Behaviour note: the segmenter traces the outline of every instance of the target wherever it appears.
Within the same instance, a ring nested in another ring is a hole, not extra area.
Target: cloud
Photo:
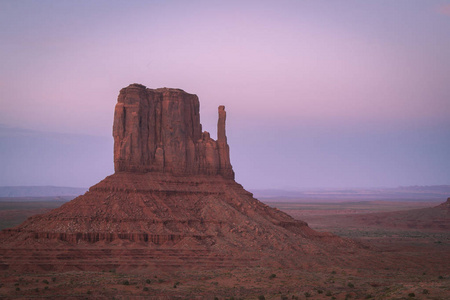
[[[438,12],[443,15],[450,16],[450,4],[443,4],[445,5],[441,5],[438,9]]]

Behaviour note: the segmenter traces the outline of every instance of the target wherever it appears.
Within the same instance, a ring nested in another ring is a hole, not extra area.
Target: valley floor
[[[245,299],[450,299],[450,231],[445,228],[424,228],[413,224],[402,226],[399,218],[408,223],[408,214],[402,214],[394,220],[389,215],[391,211],[407,211],[411,209],[421,209],[438,204],[412,203],[366,203],[269,203],[299,219],[307,221],[313,229],[331,232],[340,236],[355,239],[376,253],[384,267],[374,269],[369,265],[362,264],[352,267],[325,266],[308,269],[299,269],[294,266],[288,269],[262,267],[188,271],[178,270],[170,273],[158,270],[141,271],[135,274],[118,270],[104,270],[100,272],[32,273],[20,274],[10,270],[0,271],[0,299],[28,299],[35,298],[58,299]],[[352,257],[342,257],[342,260],[348,260]],[[387,266],[384,260],[392,262]]]

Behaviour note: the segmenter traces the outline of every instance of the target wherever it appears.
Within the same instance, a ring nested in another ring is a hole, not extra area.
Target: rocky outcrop
[[[109,268],[153,269],[157,267],[189,268],[260,265],[280,266],[309,265],[304,259],[304,255],[335,253],[339,251],[355,249],[354,243],[329,234],[314,231],[305,223],[260,202],[234,180],[225,128],[226,118],[225,106],[220,106],[216,141],[206,132],[202,132],[200,121],[198,97],[178,89],[149,89],[139,84],[133,84],[121,90],[116,107],[113,129],[115,173],[93,186],[83,195],[48,213],[31,217],[20,226],[0,232],[0,269],[8,269],[32,271],[39,270],[102,270]]]
[[[437,206],[437,208],[444,209],[442,210],[447,210],[449,214],[450,212],[450,197],[446,199],[448,200],[447,201]]]
[[[121,90],[116,105],[113,129],[114,145],[114,163],[116,172],[162,172],[177,175],[194,175],[198,174],[215,175],[221,175],[226,178],[234,179],[234,174],[230,162],[229,151],[225,131],[225,124],[226,114],[224,106],[219,106],[218,137],[217,141],[213,140],[208,132],[202,132],[199,113],[199,101],[196,95],[186,93],[182,90],[165,88],[155,89],[150,89],[138,84],[133,84]]]

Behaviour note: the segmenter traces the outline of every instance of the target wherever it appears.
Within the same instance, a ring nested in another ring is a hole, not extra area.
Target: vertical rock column
[[[113,129],[114,145],[114,155],[115,171],[144,171],[148,158],[149,151],[146,148],[145,141],[149,138],[148,125],[147,126],[148,118],[143,116],[148,112],[148,97],[145,86],[134,84],[120,91],[118,102],[115,109]]]
[[[229,145],[228,147],[227,141],[225,125],[226,121],[226,115],[225,106],[221,105],[218,109],[218,115],[217,138],[217,146],[219,154],[219,173],[226,178],[230,178],[234,179],[234,172],[231,165],[230,160]]]
[[[225,126],[226,120],[226,115],[225,106],[222,105],[218,107],[218,116],[217,135],[217,142],[225,143],[226,145],[227,141],[226,132]]]

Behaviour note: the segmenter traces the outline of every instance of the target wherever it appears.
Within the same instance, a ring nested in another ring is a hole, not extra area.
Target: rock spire
[[[113,129],[114,145],[114,158],[115,172],[157,172],[170,173],[176,175],[220,175],[229,179],[234,179],[234,173],[230,162],[229,149],[225,132],[225,124],[226,114],[224,105],[219,107],[218,133],[217,141],[213,140],[208,132],[202,132],[199,111],[199,101],[197,96],[178,89],[163,88],[151,89],[139,84],[132,84],[121,90],[116,104]]]

